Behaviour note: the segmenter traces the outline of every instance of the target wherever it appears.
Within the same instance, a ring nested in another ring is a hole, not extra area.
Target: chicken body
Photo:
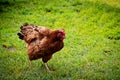
[[[51,30],[47,28],[43,27],[36,27],[32,25],[31,25],[26,24],[22,26],[21,29],[20,33],[18,33],[19,38],[23,40],[27,43],[27,50],[28,56],[30,61],[35,60],[41,58],[43,59],[41,60],[45,63],[47,63],[51,58],[54,53],[62,49],[64,45],[63,40],[65,36],[65,35],[64,31],[56,30]],[[48,70],[50,69],[45,65]]]
[[[41,40],[36,40],[30,43],[27,48],[28,54],[30,60],[35,60],[41,58],[42,58],[43,62],[47,62],[52,56],[52,54],[62,49],[64,45],[63,43],[64,42],[56,39],[55,38],[54,36],[48,36],[50,37],[45,37]]]

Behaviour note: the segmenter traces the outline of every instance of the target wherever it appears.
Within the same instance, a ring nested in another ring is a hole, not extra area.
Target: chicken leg
[[[50,72],[50,70],[47,64],[48,63],[44,63],[45,67],[47,70],[48,71]]]
[[[45,66],[45,68],[48,69],[46,70],[50,72],[50,70],[47,64],[47,61],[51,59],[52,56],[50,55],[48,56],[44,56],[42,59],[43,63]]]
[[[29,65],[32,66],[32,62],[30,61],[29,60]]]
[[[50,72],[50,70],[47,64],[48,63],[42,63],[46,66],[45,67],[47,70],[48,71]],[[32,66],[32,62],[30,60],[29,62],[30,66]]]

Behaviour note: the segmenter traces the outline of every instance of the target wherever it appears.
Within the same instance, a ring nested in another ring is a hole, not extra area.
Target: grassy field
[[[114,0],[57,0],[0,0],[0,80],[119,80],[120,78],[120,4],[119,6],[120,2],[119,0],[112,1]],[[48,62],[50,69],[55,70],[52,72],[47,72],[44,66],[42,66],[42,62],[41,59],[33,61],[31,66],[29,66],[29,63],[26,48],[26,44],[18,38],[17,33],[18,33],[20,29],[19,28],[24,22],[28,22],[28,23],[37,25],[46,26],[53,29],[59,29],[64,28],[66,31],[66,38],[64,41],[65,45],[63,49],[60,51],[54,54],[53,58]]]

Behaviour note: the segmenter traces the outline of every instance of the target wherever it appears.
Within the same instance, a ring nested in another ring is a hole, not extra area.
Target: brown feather
[[[28,54],[29,60],[35,60],[41,58],[42,58],[42,61],[46,63],[50,58],[51,60],[52,55],[56,52],[62,49],[64,45],[63,40],[65,35],[63,31],[57,30],[52,30],[48,28],[41,26],[35,27],[37,26],[26,24],[25,24],[20,28],[21,30],[19,34],[19,38],[22,35],[24,41],[28,44],[27,48],[27,52]],[[58,35],[59,33],[59,37]],[[60,39],[61,38],[63,39]]]

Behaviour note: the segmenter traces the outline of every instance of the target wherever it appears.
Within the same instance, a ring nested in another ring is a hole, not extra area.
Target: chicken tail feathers
[[[39,39],[40,40],[41,40],[46,36],[48,36],[51,30],[47,28],[40,26],[39,27],[32,24],[24,23],[20,28],[20,32],[17,34],[21,40],[23,40],[27,43],[29,44],[30,43]]]
[[[22,40],[24,39],[24,36],[20,33],[16,34],[20,37],[18,38]]]
[[[26,43],[30,44],[29,43],[39,38],[39,33],[36,29],[38,28],[34,25],[26,23],[24,23],[20,28],[20,32],[17,34],[22,41],[23,39]]]

